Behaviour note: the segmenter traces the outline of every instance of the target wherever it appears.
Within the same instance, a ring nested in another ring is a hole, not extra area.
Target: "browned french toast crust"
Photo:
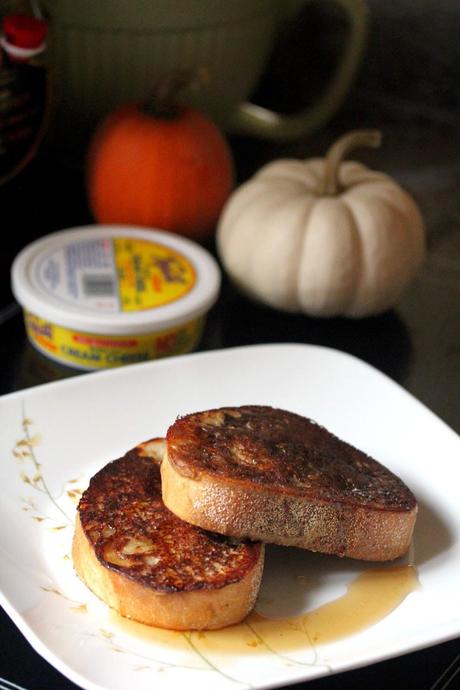
[[[180,630],[193,629],[214,629],[241,621],[254,606],[262,575],[264,550],[263,544],[229,539],[183,522],[166,508],[162,500],[158,440],[163,455],[164,441],[160,439],[140,445],[123,457],[108,464],[94,476],[79,502],[72,552],[75,569],[81,578],[96,595],[121,614],[147,624]]]
[[[310,420],[293,413],[264,406],[244,406],[204,411],[180,418],[168,429],[165,455],[161,466],[163,499],[166,505],[179,516],[193,524],[231,536],[300,547],[317,551],[368,560],[392,560],[402,555],[409,547],[417,512],[415,497],[402,480],[378,462]]]
[[[261,406],[244,406],[237,408],[224,408],[189,415],[177,420],[167,431],[168,459],[177,472],[187,477],[196,478],[202,474],[221,477],[230,482],[248,482],[278,492],[301,496],[317,502],[340,502],[386,510],[412,511],[416,503],[414,495],[399,478],[379,463],[351,445],[339,439],[323,427],[309,419],[287,411]]]
[[[194,589],[219,588],[238,581],[254,567],[260,552],[260,545],[251,543],[233,543],[226,538],[186,524],[164,507],[161,497],[161,481],[158,466],[146,457],[140,457],[135,449],[123,457],[110,463],[94,476],[79,505],[79,516],[84,533],[92,545],[100,564],[159,592],[188,591]]]

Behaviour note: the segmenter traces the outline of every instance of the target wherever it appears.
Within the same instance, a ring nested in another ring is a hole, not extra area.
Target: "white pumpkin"
[[[224,268],[239,287],[252,297],[276,308],[319,316],[343,315],[357,317],[379,313],[395,305],[422,261],[425,253],[425,235],[422,217],[414,201],[395,181],[385,174],[371,170],[357,162],[341,162],[346,153],[357,146],[379,146],[381,137],[379,132],[363,130],[347,134],[332,146],[324,159],[299,160],[281,159],[264,166],[255,176],[235,190],[225,205],[217,230],[217,249]]]

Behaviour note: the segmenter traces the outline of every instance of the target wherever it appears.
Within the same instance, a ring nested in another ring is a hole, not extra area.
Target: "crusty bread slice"
[[[164,439],[155,439],[137,447],[123,457],[108,464],[93,477],[79,504],[72,552],[75,569],[80,577],[96,595],[123,616],[151,625],[178,630],[220,628],[241,621],[251,610],[256,600],[263,568],[264,548],[260,543],[236,542],[185,523],[166,509],[162,501],[159,465],[164,449]]]
[[[163,500],[167,507],[182,519],[206,529],[235,537],[296,546],[316,551],[372,561],[392,560],[404,554],[409,547],[416,517],[417,505],[414,496],[401,480],[378,462],[341,440],[313,421],[287,411],[261,406],[244,406],[206,411],[181,417],[168,429],[165,456],[161,466]]]

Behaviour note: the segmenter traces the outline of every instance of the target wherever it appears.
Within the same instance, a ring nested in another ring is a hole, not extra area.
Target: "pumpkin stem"
[[[186,89],[195,90],[209,79],[207,70],[203,69],[193,70],[176,70],[165,75],[159,79],[148,99],[142,104],[141,108],[144,113],[160,119],[175,119],[180,113],[183,107],[178,101],[177,97],[180,92]]]
[[[376,148],[380,146],[382,137],[381,132],[377,130],[354,130],[340,137],[328,150],[325,159],[325,168],[321,194],[333,196],[339,193],[340,189],[339,174],[340,164],[348,153],[352,150],[359,147],[369,147]]]

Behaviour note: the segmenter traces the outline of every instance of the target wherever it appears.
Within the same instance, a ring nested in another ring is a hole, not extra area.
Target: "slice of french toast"
[[[165,456],[161,466],[163,499],[167,507],[184,520],[207,529],[231,536],[300,547],[316,551],[367,560],[380,561],[395,559],[408,551],[416,518],[417,506],[415,497],[401,480],[377,461],[335,436],[317,423],[294,413],[265,406],[243,406],[208,410],[177,419],[167,431]]]
[[[235,541],[190,525],[179,519],[164,506],[161,496],[161,482],[159,465],[164,453],[164,439],[154,439],[138,446],[123,457],[108,464],[93,477],[79,504],[72,553],[74,566],[78,575],[97,596],[123,616],[151,625],[178,630],[219,628],[241,621],[254,606],[263,570],[264,548],[262,544],[245,541]]]

